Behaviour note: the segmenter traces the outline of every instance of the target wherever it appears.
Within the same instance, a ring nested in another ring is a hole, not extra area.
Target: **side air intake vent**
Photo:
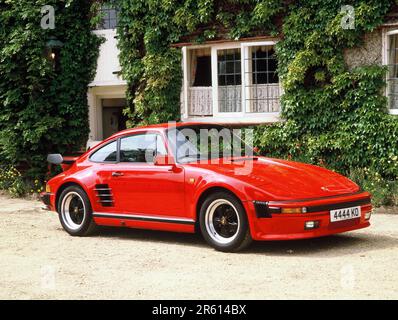
[[[113,207],[114,205],[114,201],[112,191],[107,184],[97,184],[94,190],[95,190],[98,201],[104,207]]]

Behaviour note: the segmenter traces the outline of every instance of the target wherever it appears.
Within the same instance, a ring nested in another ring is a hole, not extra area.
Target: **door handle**
[[[112,176],[115,177],[119,177],[125,175],[121,172],[112,172]]]

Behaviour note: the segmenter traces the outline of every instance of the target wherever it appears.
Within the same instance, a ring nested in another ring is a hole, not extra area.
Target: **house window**
[[[118,14],[117,9],[113,8],[108,4],[104,4],[101,8],[102,21],[101,21],[99,26],[96,28],[99,30],[111,29],[115,29],[117,27],[118,21]]]
[[[244,46],[245,59],[244,63],[245,73],[245,98],[246,112],[278,112],[279,110],[280,89],[279,82],[279,78],[277,72],[277,61],[273,45],[265,45],[263,46]]]
[[[189,50],[187,55],[188,63],[187,69],[188,85],[188,110],[189,116],[209,116],[213,114],[212,105],[212,71],[211,52],[210,48],[205,48],[203,49],[193,49]]]
[[[387,92],[388,96],[389,106],[392,112],[398,111],[398,33],[394,33],[387,36],[387,62],[388,66],[387,87]]]
[[[218,92],[219,112],[241,112],[241,85],[242,81],[241,64],[241,53],[239,48],[235,49],[217,50],[218,66],[217,72],[218,80]]]
[[[211,116],[215,119],[224,122],[246,122],[250,123],[259,122],[274,122],[279,120],[281,91],[277,69],[278,65],[275,50],[275,42],[269,41],[264,42],[230,43],[183,48],[184,87],[183,94],[183,119],[196,120],[200,117],[207,117]]]
[[[204,56],[197,56],[196,58],[195,69],[192,86],[195,87],[211,87],[212,85],[211,72],[211,57],[210,55],[206,55]]]

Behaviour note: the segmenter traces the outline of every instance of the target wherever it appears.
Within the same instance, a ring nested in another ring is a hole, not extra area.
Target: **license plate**
[[[330,216],[331,222],[335,222],[347,220],[357,219],[361,217],[361,207],[359,206],[357,207],[346,208],[335,210],[331,210],[330,212]]]

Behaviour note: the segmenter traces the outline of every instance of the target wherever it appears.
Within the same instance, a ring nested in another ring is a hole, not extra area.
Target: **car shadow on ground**
[[[97,237],[110,238],[116,238],[119,240],[134,240],[151,242],[166,243],[175,244],[188,245],[196,247],[206,247],[207,245],[201,235],[197,233],[193,234],[187,233],[178,233],[163,231],[140,229],[127,228],[119,227],[100,227],[100,228],[96,235]]]
[[[246,250],[245,253],[257,254],[264,254],[276,256],[284,256],[288,255],[301,256],[327,256],[332,257],[356,254],[362,255],[365,257],[367,253],[388,248],[398,248],[398,239],[383,235],[358,233],[352,232],[348,233],[335,235],[311,239],[284,241],[260,242],[254,242],[251,247]]]
[[[368,252],[380,250],[388,248],[398,248],[398,239],[394,237],[371,233],[359,233],[352,232],[348,233],[312,239],[282,241],[254,241],[251,246],[242,252],[244,254],[264,254],[274,256],[284,256],[289,255],[300,256],[323,255],[331,257],[358,254],[364,255]],[[136,229],[104,227],[98,232],[97,237],[108,238],[116,238],[119,240],[135,241],[133,240],[152,242],[167,243],[176,245],[209,248],[209,247],[200,234],[190,234],[148,230]]]

